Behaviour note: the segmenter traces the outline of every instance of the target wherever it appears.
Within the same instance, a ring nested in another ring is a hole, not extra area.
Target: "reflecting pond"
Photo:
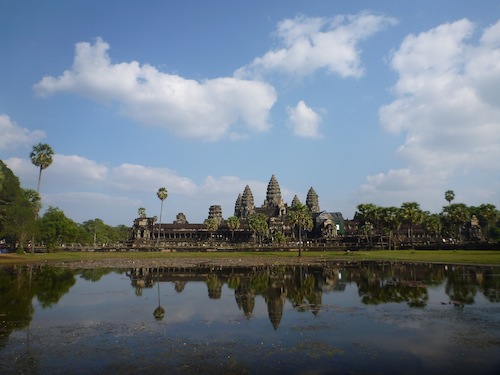
[[[29,266],[0,269],[0,374],[101,374],[163,373],[176,374],[309,374],[378,373],[382,374],[463,373],[497,374],[500,367],[500,268],[444,265],[368,262],[330,264],[323,266],[278,266],[243,268],[217,268],[202,266],[191,268],[73,269]]]

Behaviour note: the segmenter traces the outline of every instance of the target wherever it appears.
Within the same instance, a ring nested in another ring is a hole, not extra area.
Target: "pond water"
[[[462,266],[371,262],[327,265],[323,267],[301,266],[290,267],[224,268],[199,267],[188,269],[96,269],[74,270],[64,268],[36,267],[0,268],[0,374],[130,374],[134,373],[205,374],[368,374],[499,373],[500,367],[500,268]]]

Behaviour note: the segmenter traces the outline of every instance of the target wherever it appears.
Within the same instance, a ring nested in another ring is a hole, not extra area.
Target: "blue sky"
[[[70,1],[0,0],[0,158],[18,175],[24,188],[36,188],[38,172],[28,159],[32,146],[39,142],[51,144],[56,154],[52,165],[43,174],[41,191],[44,207],[56,206],[77,222],[99,218],[112,225],[131,225],[139,207],[145,207],[149,216],[159,215],[160,203],[155,193],[160,186],[169,189],[162,222],[172,222],[179,211],[185,213],[189,222],[203,222],[211,205],[221,204],[224,218],[233,215],[235,199],[248,183],[258,206],[262,203],[272,174],[278,179],[285,202],[291,203],[295,193],[303,203],[309,187],[314,187],[322,210],[342,212],[345,218],[352,218],[358,203],[400,206],[403,201],[418,201],[425,210],[439,213],[445,204],[444,191],[454,189],[457,201],[471,206],[489,202],[500,208],[500,3],[496,1],[264,1]]]

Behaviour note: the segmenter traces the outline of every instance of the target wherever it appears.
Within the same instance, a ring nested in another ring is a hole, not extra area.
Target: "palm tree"
[[[483,204],[479,206],[479,211],[480,217],[487,223],[486,239],[488,239],[491,227],[491,223],[494,223],[497,219],[499,217],[499,213],[495,206],[491,204]]]
[[[47,168],[52,164],[54,152],[52,148],[47,144],[38,143],[40,144],[34,146],[30,156],[32,162],[35,166],[39,167],[39,173],[37,193],[40,194],[40,187],[41,181],[42,171]]]
[[[166,188],[164,187],[162,187],[158,189],[157,194],[158,197],[161,201],[161,207],[159,221],[158,233],[157,244],[159,243],[161,232],[161,225],[162,217],[163,205],[164,201],[168,196],[168,192]]]
[[[408,222],[410,229],[410,237],[412,248],[414,243],[414,235],[413,231],[414,225],[422,222],[423,218],[423,212],[420,208],[419,203],[415,202],[404,202],[401,207],[401,211],[402,217],[404,221]]]
[[[395,230],[399,229],[401,222],[400,217],[401,219],[400,209],[396,207],[381,207],[381,213],[380,218],[384,227],[388,234],[388,249],[391,250],[392,248],[392,238]]]
[[[213,234],[213,232],[217,230],[219,226],[219,223],[217,219],[215,218],[207,218],[204,222],[203,224],[207,227],[207,229],[210,233],[210,241],[211,241]]]
[[[466,222],[470,219],[470,213],[468,208],[465,204],[461,203],[455,203],[443,208],[443,210],[449,217],[450,223],[455,223],[457,227],[458,237],[459,242],[463,241],[462,240],[462,228]]]
[[[262,246],[262,237],[266,235],[267,235],[269,229],[266,215],[261,213],[257,213],[259,214],[254,214],[249,217],[248,220],[248,224],[250,228],[254,233],[255,238],[259,236],[259,241]]]
[[[445,200],[448,201],[449,206],[451,203],[455,198],[455,194],[453,190],[447,190],[445,193]]]
[[[374,226],[378,220],[379,216],[379,208],[374,204],[369,203],[367,204],[359,204],[357,207],[358,212],[362,217],[364,223],[362,227],[361,227],[366,236],[366,239],[370,247],[373,245],[371,236],[372,230]]]
[[[39,168],[39,173],[37,189],[37,193],[40,197],[40,187],[41,183],[42,171],[47,168],[52,164],[54,152],[50,145],[40,143],[34,146],[30,155],[31,160],[33,164]],[[31,247],[31,253],[34,254],[35,242],[35,237],[33,232]],[[36,204],[38,208],[35,215],[35,220],[38,216],[39,212],[40,204]]]
[[[232,235],[232,239],[234,242],[234,231],[240,227],[240,221],[236,216],[232,216],[227,219],[227,223],[228,227],[231,231]]]
[[[154,314],[155,319],[159,321],[163,319],[165,315],[165,311],[163,307],[161,306],[160,301],[160,283],[159,272],[159,268],[157,268],[157,292],[158,306],[154,311],[153,316]]]
[[[440,235],[442,230],[442,223],[441,216],[438,214],[435,213],[431,214],[427,214],[423,222],[426,231],[434,235],[434,238],[436,242]]]
[[[144,207],[140,207],[138,210],[138,216],[141,218],[145,218],[146,216],[146,209]]]
[[[309,231],[313,228],[313,222],[311,214],[308,207],[301,203],[297,203],[290,211],[288,215],[288,219],[291,225],[298,227],[299,247],[299,257],[302,256],[301,235],[302,229]]]

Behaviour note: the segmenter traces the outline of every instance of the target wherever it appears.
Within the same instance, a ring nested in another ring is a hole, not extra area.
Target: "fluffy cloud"
[[[288,122],[293,130],[294,135],[301,137],[312,138],[323,138],[319,130],[319,126],[322,120],[320,116],[312,109],[305,104],[304,101],[299,101],[295,107],[287,107],[288,118]]]
[[[280,48],[267,52],[264,56],[256,58],[252,63],[236,71],[235,75],[241,77],[259,77],[271,72],[276,72],[298,76],[308,75],[321,68],[343,77],[360,77],[364,73],[360,60],[359,42],[369,37],[383,28],[396,23],[395,19],[365,12],[357,15],[345,15],[332,18],[311,18],[302,16],[282,21],[278,24],[276,33],[281,43]]]
[[[263,82],[228,77],[206,80],[201,82],[162,72],[147,64],[141,65],[136,61],[113,64],[108,54],[109,45],[99,38],[94,44],[84,43],[77,43],[73,67],[58,77],[46,76],[33,87],[39,96],[48,96],[62,91],[73,92],[94,100],[107,103],[118,103],[123,114],[142,124],[167,129],[180,137],[200,138],[206,140],[215,140],[225,137],[239,137],[248,133],[266,131],[269,127],[268,118],[269,112],[276,100],[276,94],[273,87]]]
[[[473,42],[475,27],[470,21],[464,19],[456,22],[445,24],[423,33],[406,37],[391,59],[391,65],[400,77],[392,89],[397,98],[391,103],[381,108],[379,112],[381,125],[390,133],[406,133],[406,140],[398,149],[397,156],[407,164],[405,168],[369,177],[364,189],[373,193],[392,192],[394,186],[406,186],[424,200],[431,187],[441,190],[456,178],[472,178],[472,174],[482,173],[481,181],[491,181],[492,171],[499,172],[500,166],[493,161],[500,160],[500,104],[498,92],[500,85],[500,22],[484,30],[477,43]]]
[[[155,168],[134,164],[127,164],[125,163],[113,169],[110,175],[111,184],[118,189],[123,191],[150,192],[155,194],[158,188],[166,186],[169,193],[173,193],[187,195],[192,195],[196,193],[197,187],[193,181],[185,177],[180,176],[175,172],[167,168]]]
[[[25,146],[35,144],[39,141],[45,138],[45,132],[36,130],[35,131],[31,131],[25,128],[20,127],[16,122],[12,121],[8,115],[4,114],[0,114],[0,150],[5,149],[14,149],[20,146]]]

